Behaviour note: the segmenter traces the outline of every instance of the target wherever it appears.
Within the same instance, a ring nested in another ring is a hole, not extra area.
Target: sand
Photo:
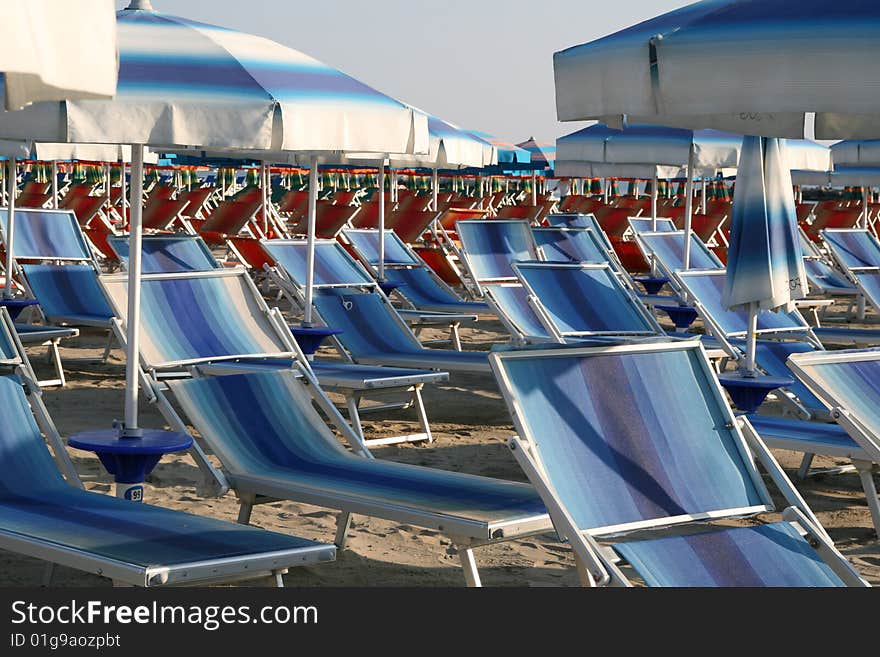
[[[453,375],[449,383],[427,387],[425,400],[435,442],[373,449],[377,458],[513,480],[526,480],[505,444],[514,431],[507,410],[491,375]],[[458,560],[447,539],[436,532],[355,515],[346,550],[339,553],[337,562],[293,570],[284,578],[287,586],[460,586],[464,584]],[[797,481],[797,486],[839,547],[868,581],[880,585],[880,548],[856,473]],[[43,398],[63,437],[80,430],[107,427],[123,413],[124,375],[122,352],[115,349],[108,364],[69,364],[67,388],[46,390]],[[550,534],[477,549],[476,556],[484,586],[578,586],[569,548]],[[165,457],[150,477],[144,491],[148,503],[233,521],[237,514],[237,500],[232,492],[221,498],[201,497],[196,488],[200,475],[189,455]],[[336,516],[331,510],[286,501],[256,507],[251,522],[259,527],[332,543]],[[40,583],[44,562],[0,550],[0,586],[32,586]],[[416,432],[418,423],[411,409],[363,416],[368,437]],[[94,456],[72,449],[68,450],[88,490],[112,494],[112,481]],[[462,336],[467,349],[485,349],[507,338],[499,322],[486,318],[475,328],[464,328]],[[99,354],[105,342],[101,333],[86,330],[80,338],[62,347],[62,356],[72,358]],[[110,586],[109,580],[60,567],[53,583],[58,586]],[[142,403],[142,426],[167,426],[156,409]],[[791,477],[801,459],[793,453],[774,452]],[[43,351],[29,351],[39,375],[51,375]],[[837,465],[834,459],[816,458],[817,467]],[[440,331],[425,331],[423,338],[440,337]]]

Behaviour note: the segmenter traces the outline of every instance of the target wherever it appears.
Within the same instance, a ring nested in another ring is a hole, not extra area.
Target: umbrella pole
[[[745,369],[744,375],[749,376],[755,376],[756,364],[755,351],[756,353],[756,338],[758,311],[758,302],[751,302],[749,305],[749,319],[747,341],[747,347]]]
[[[655,171],[652,178],[651,212],[652,222],[652,231],[657,231],[657,216],[658,194],[658,176],[656,170]]]
[[[707,183],[706,176],[704,175],[702,176],[701,191],[701,209],[700,213],[706,216],[707,210]]]
[[[317,156],[313,156],[310,163],[309,186],[309,199],[307,223],[307,234],[308,238],[306,283],[304,317],[303,326],[311,328],[313,319],[312,314],[314,278],[314,264],[316,229],[316,213],[319,177]]]
[[[385,279],[385,232],[385,198],[384,191],[379,196],[378,218],[379,238],[379,249],[378,280],[383,283]],[[385,178],[385,163],[383,159],[379,166],[379,189],[384,190]]]
[[[52,187],[51,186],[52,194],[52,209],[58,209],[58,203],[59,201],[58,196],[59,192],[58,187],[58,168],[57,161],[53,160],[52,165],[52,181],[51,179]]]
[[[120,161],[121,169],[121,194],[123,226],[128,220],[128,215],[127,211],[128,199],[126,189],[127,185],[126,180],[126,164],[124,160]]]
[[[685,224],[684,228],[685,232],[684,257],[683,262],[685,271],[690,268],[690,260],[691,242],[690,235],[692,226],[693,206],[694,163],[695,147],[692,141],[689,152],[688,167],[686,188],[685,219]]]
[[[261,187],[262,195],[261,199],[262,203],[263,221],[263,232],[265,237],[268,238],[269,234],[269,211],[268,204],[267,181],[267,167],[265,162],[261,162]]]
[[[12,298],[13,294],[14,241],[15,219],[15,205],[17,181],[16,180],[16,158],[10,157],[7,162],[7,194],[8,216],[5,236],[6,240],[5,286],[3,294],[3,298],[8,299]]]
[[[438,173],[438,169],[434,168],[432,171],[432,209],[434,212],[438,212],[439,181]]]
[[[864,229],[868,229],[869,217],[868,198],[867,187],[862,187],[862,221]]]
[[[537,188],[537,171],[533,169],[532,174],[532,201],[531,206],[537,206],[537,199],[538,195]]]
[[[130,202],[131,212],[129,246],[128,313],[126,351],[126,390],[123,435],[129,437],[138,437],[142,433],[138,426],[138,409],[139,387],[138,373],[139,365],[139,345],[141,276],[142,240],[142,209],[144,158],[144,146],[136,143],[132,148],[132,180],[130,188]]]

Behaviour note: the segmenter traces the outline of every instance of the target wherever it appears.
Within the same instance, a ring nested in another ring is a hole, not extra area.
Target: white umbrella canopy
[[[0,139],[30,138],[38,142],[67,142],[132,145],[131,220],[124,435],[139,435],[137,404],[140,305],[141,235],[144,146],[172,146],[293,152],[314,154],[347,151],[419,153],[428,151],[427,119],[423,114],[302,53],[260,37],[154,12],[148,0],[134,0],[129,8],[117,13],[119,52],[119,84],[115,99],[38,103],[13,114],[0,115]]]
[[[5,110],[18,110],[34,102],[69,99],[110,98],[116,93],[117,78],[115,13],[113,0],[78,0],[74,2],[59,2],[55,0],[3,0],[0,27],[0,71],[4,72]]]
[[[569,48],[554,55],[558,119],[565,121],[596,119],[618,127],[628,121],[692,128],[714,128],[747,135],[795,138],[810,137],[805,118],[815,114],[815,139],[871,138],[880,135],[877,95],[880,73],[875,64],[880,48],[880,4],[863,0],[840,0],[832,4],[822,0],[707,0],[678,9],[598,40]]]

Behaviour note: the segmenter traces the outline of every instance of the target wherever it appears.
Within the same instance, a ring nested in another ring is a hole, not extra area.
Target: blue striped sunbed
[[[642,232],[636,233],[636,241],[645,258],[649,262],[654,262],[668,279],[672,282],[674,273],[684,270],[685,232],[677,231]],[[691,232],[690,264],[689,269],[701,270],[724,269],[724,265],[718,258],[695,233]]]
[[[587,228],[592,230],[602,241],[608,251],[613,251],[612,246],[610,241],[596,218],[594,214],[551,214],[546,217],[547,226],[553,227]]]
[[[3,472],[0,476],[0,548],[110,578],[115,582],[145,587],[186,583],[201,584],[224,580],[275,575],[277,584],[287,568],[334,560],[334,546],[172,510],[85,491],[66,482],[51,458],[29,404],[42,404],[37,396],[27,399],[21,383],[14,375],[1,375],[0,380],[0,405],[3,409],[3,421],[0,425],[0,448],[3,454]]]
[[[856,444],[858,453],[849,454],[859,474],[867,499],[876,532],[880,535],[880,504],[874,479],[873,466],[880,462],[880,349],[794,354],[790,359],[790,367],[800,380],[810,388],[832,412],[837,422],[851,440]]]
[[[342,547],[352,512],[442,531],[460,548],[467,583],[478,586],[479,578],[471,547],[545,531],[551,527],[543,505],[535,491],[528,485],[385,461],[374,460],[345,450],[314,408],[311,391],[289,371],[173,381],[168,384],[187,417],[220,460],[242,503],[241,521],[247,522],[253,504],[274,499],[286,499],[342,510],[336,544]]]
[[[424,384],[447,380],[447,374],[412,369],[364,367],[331,362],[313,361],[307,364],[278,312],[269,310],[244,269],[226,269],[182,274],[145,275],[142,279],[140,356],[147,368],[160,374],[197,367],[200,372],[210,374],[271,369],[310,368],[321,386],[345,394],[351,419],[363,440],[357,404],[363,394],[380,390],[410,392],[425,433],[409,436],[409,440],[431,440],[430,432],[421,398],[421,389]],[[101,282],[119,317],[125,324],[127,316],[127,275],[104,276]]]
[[[537,315],[549,333],[562,343],[565,339],[615,335],[623,337],[665,336],[662,328],[632,293],[626,290],[608,264],[518,262],[514,265],[514,269],[530,296]]]
[[[97,272],[92,264],[53,265],[49,264],[27,264],[22,266],[28,286],[38,301],[46,319],[53,324],[105,328],[109,328],[114,315],[100,286]]]
[[[565,348],[493,353],[491,365],[519,432],[509,445],[547,505],[559,533],[568,537],[580,564],[582,579],[591,584],[630,585],[630,580],[598,542],[608,542],[616,555],[626,561],[646,584],[657,586],[836,586],[865,584],[832,543],[764,445],[744,420],[735,420],[699,343],[671,343],[597,348]],[[694,523],[758,515],[773,510],[772,498],[754,464],[752,454],[757,455],[790,506],[783,514],[784,521],[745,527],[717,527],[694,534],[685,530]],[[646,540],[639,531],[665,528],[667,537]],[[656,381],[676,381],[676,386],[657,386]]]
[[[630,227],[635,235],[646,232],[675,232],[679,230],[675,225],[673,219],[658,217],[655,222],[652,218],[636,217],[630,217],[628,220]]]
[[[74,213],[67,210],[21,209],[16,209],[15,217],[14,254],[16,259],[35,261],[92,261],[92,255]],[[8,214],[5,208],[0,210],[0,227],[5,235]]]
[[[200,236],[180,235],[147,235],[142,237],[142,272],[146,274],[208,271],[222,268]],[[127,267],[129,256],[129,236],[114,236],[107,239],[108,243],[124,265]]]
[[[364,292],[356,289],[336,287],[316,290],[314,305],[322,319],[327,325],[343,331],[335,338],[352,360],[358,363],[399,367],[420,368],[457,372],[488,372],[487,353],[441,349],[428,349],[422,345],[396,313],[387,298],[377,292]]]
[[[880,312],[880,241],[866,229],[826,229],[820,233],[835,261],[855,284],[861,294],[876,310]]]
[[[510,333],[514,343],[520,344],[551,342],[555,340],[541,321],[529,301],[529,293],[522,284],[518,283],[500,283],[486,284],[483,289],[485,297]]]
[[[592,229],[584,228],[550,227],[533,227],[530,231],[544,261],[552,262],[571,262],[604,263],[609,262],[607,252],[601,242]]]
[[[512,267],[512,262],[537,259],[536,248],[529,227],[529,222],[518,220],[496,220],[469,220],[456,223],[456,231],[460,240],[463,262],[470,276],[479,287],[484,283],[511,281],[517,280]]]
[[[491,312],[487,303],[464,301],[423,262],[392,230],[385,230],[385,276],[388,281],[400,285],[398,292],[411,303],[415,309],[439,312],[486,314]],[[375,276],[379,261],[379,230],[352,229],[344,231],[344,235],[349,241],[360,259],[371,267]]]

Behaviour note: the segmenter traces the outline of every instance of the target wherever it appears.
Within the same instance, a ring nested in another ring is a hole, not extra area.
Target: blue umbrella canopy
[[[38,103],[16,114],[0,116],[0,138],[30,137],[36,141],[59,142],[112,143],[307,152],[343,151],[413,153],[427,153],[427,118],[420,112],[307,55],[261,37],[153,11],[148,1],[140,0],[117,14],[119,57],[119,82],[114,100]]]
[[[873,138],[880,136],[876,89],[880,83],[880,69],[874,64],[880,51],[880,4],[871,0],[800,0],[704,0],[657,17],[608,36],[555,53],[554,62],[558,119],[565,121],[597,119],[618,127],[628,120],[692,128],[715,128],[743,134],[796,138],[810,136],[805,130],[805,116],[815,113],[815,136],[819,139]]]
[[[792,179],[785,152],[786,146],[784,140],[770,138],[748,137],[744,139],[734,197],[730,245],[727,264],[728,274],[724,297],[725,306],[732,308],[754,304],[764,310],[793,309],[794,301],[807,295],[808,287],[800,249],[794,200],[791,192]]]

